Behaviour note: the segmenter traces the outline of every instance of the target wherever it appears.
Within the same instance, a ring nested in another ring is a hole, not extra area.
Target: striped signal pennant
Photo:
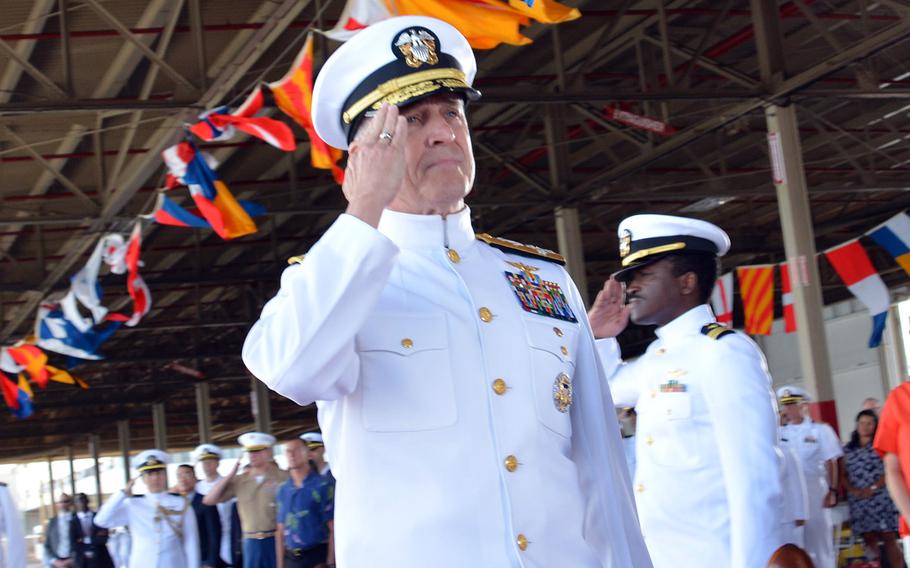
[[[750,334],[761,335],[771,335],[771,329],[773,321],[774,265],[753,265],[736,268],[742,299],[745,318],[745,331]]]

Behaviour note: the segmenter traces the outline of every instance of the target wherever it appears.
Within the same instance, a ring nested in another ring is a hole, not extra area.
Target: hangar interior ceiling
[[[692,215],[717,223],[730,232],[734,246],[723,267],[785,260],[767,142],[764,108],[769,103],[796,105],[818,250],[849,240],[910,205],[910,50],[910,1],[906,0],[591,0],[565,1],[583,12],[581,19],[555,26],[535,24],[524,30],[534,43],[476,52],[479,68],[476,84],[485,97],[469,109],[478,172],[470,202],[476,230],[556,249],[555,208],[579,208],[590,297],[617,266],[616,225],[625,215],[646,212]],[[63,290],[105,232],[129,232],[136,215],[149,212],[166,173],[159,153],[180,139],[183,126],[206,108],[242,100],[255,84],[283,76],[311,28],[327,29],[337,23],[343,0],[5,0],[0,22],[0,334],[5,345],[29,334],[41,299]],[[289,155],[246,136],[201,146],[220,160],[219,174],[239,198],[258,200],[269,209],[256,234],[225,243],[210,231],[151,225],[144,232],[142,273],[153,295],[154,309],[136,328],[119,330],[103,347],[106,360],[77,365],[72,371],[92,385],[87,392],[54,382],[37,394],[35,415],[27,420],[0,417],[0,462],[58,456],[68,444],[84,456],[87,433],[100,434],[102,452],[117,451],[117,420],[130,419],[133,450],[152,445],[151,402],[167,403],[169,447],[182,448],[197,444],[194,382],[177,365],[200,370],[210,386],[215,441],[232,444],[237,433],[252,427],[250,380],[238,356],[245,333],[264,301],[274,293],[287,257],[305,252],[345,206],[341,192],[327,172],[310,167],[307,135],[295,127],[299,148]],[[315,424],[315,410],[271,396],[275,433],[290,433]],[[610,108],[629,111],[673,126],[670,136],[631,127],[610,118]],[[870,245],[873,261],[890,287],[902,286],[907,277],[885,252]],[[128,304],[124,276],[103,278],[105,303],[118,309]],[[826,303],[849,296],[829,265],[820,261]],[[623,341],[630,351],[642,348],[648,333],[633,329]],[[317,36],[317,64],[338,44]],[[187,204],[189,195],[183,189],[169,195]],[[776,26],[780,42],[764,42]]]

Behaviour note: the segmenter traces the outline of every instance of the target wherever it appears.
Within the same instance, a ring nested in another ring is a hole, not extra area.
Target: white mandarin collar
[[[656,329],[655,332],[659,339],[664,340],[675,337],[699,334],[704,325],[715,322],[715,317],[708,304],[701,304],[684,313],[665,325]]]
[[[421,215],[398,212],[385,209],[379,223],[378,230],[403,249],[418,249],[425,250],[450,248],[460,252],[467,249],[475,243],[475,236],[471,222],[470,209],[466,206],[461,210],[444,217],[440,215]]]

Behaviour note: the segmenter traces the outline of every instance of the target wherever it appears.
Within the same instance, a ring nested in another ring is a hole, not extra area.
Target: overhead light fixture
[[[718,196],[716,197],[707,197],[684,207],[679,211],[687,213],[700,213],[710,211],[727,203],[735,199],[735,197],[729,196]]]

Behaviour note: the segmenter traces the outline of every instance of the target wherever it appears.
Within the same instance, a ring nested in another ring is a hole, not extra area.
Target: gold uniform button
[[[561,348],[560,349],[563,355],[568,355],[569,353],[569,351],[566,346],[561,346]]]
[[[525,535],[521,534],[517,534],[516,541],[517,545],[521,551],[526,551],[529,542]]]
[[[448,258],[451,262],[456,264],[460,262],[460,256],[459,254],[456,250],[452,249],[447,249],[446,253]]]
[[[516,471],[518,466],[518,462],[517,458],[513,455],[508,455],[504,461],[505,467],[507,471],[512,472]]]
[[[493,391],[498,395],[504,395],[507,389],[507,384],[502,378],[498,378],[493,381],[492,386]]]
[[[401,344],[405,349],[409,349],[413,347],[413,341],[409,338],[405,338],[401,340]]]
[[[666,354],[666,349],[664,348],[658,348],[656,352],[657,355],[662,355]]]
[[[654,445],[653,444],[654,440],[653,439],[651,436],[647,436],[645,442],[648,446]]]
[[[564,335],[563,331],[558,327],[553,327],[553,330],[556,336],[561,337]]]
[[[653,399],[656,398],[656,394],[657,394],[656,390],[652,390],[650,393],[650,397]]]
[[[481,307],[478,311],[481,320],[486,323],[490,322],[493,318],[493,314],[489,309],[485,307]]]
[[[638,484],[636,488],[636,491],[640,493],[644,492],[645,488],[643,484]]]

